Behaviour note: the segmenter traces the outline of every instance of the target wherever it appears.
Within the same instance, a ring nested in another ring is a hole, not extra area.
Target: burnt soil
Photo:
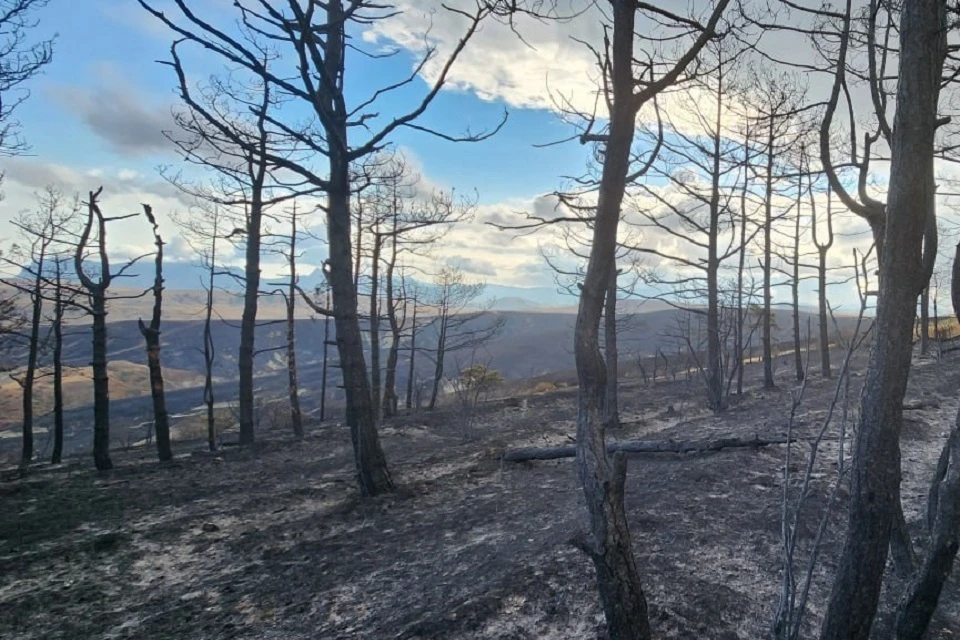
[[[385,497],[359,499],[354,483],[348,432],[339,424],[313,425],[303,443],[270,432],[252,449],[227,448],[213,455],[182,444],[173,463],[153,463],[150,450],[114,454],[115,470],[99,475],[85,456],[57,467],[37,467],[25,480],[8,473],[0,484],[0,636],[21,639],[136,638],[417,638],[574,639],[606,637],[590,561],[569,543],[585,513],[572,459],[504,465],[499,456],[510,447],[568,443],[575,430],[575,391],[563,389],[529,398],[526,409],[488,402],[468,435],[454,409],[388,421],[381,434],[398,491]],[[630,457],[625,501],[656,638],[742,640],[768,637],[781,575],[780,539],[785,445],[701,454],[649,454]],[[778,437],[785,433],[794,385],[782,371],[780,390],[763,391],[753,386],[732,409],[716,417],[701,409],[699,382],[679,380],[644,386],[634,379],[624,380],[621,401],[623,426],[610,437],[689,440],[728,436]],[[922,550],[927,485],[958,406],[959,359],[916,364],[906,400],[923,408],[907,411],[903,437],[904,507],[917,547]],[[811,492],[800,515],[800,568],[836,475],[841,408],[839,404],[812,477]],[[843,490],[829,525],[811,590],[807,638],[816,633],[844,529]],[[795,434],[806,438],[817,431],[830,405],[836,384],[811,374],[795,423]],[[960,588],[955,577],[942,597],[930,638],[952,638],[960,633]],[[890,570],[875,638],[889,638],[890,612],[903,585]],[[792,445],[791,504],[795,499],[809,446]],[[850,426],[862,377],[852,378]]]

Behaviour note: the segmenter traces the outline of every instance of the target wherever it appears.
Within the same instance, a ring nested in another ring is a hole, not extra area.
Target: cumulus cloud
[[[75,194],[85,201],[89,192],[104,186],[100,201],[103,212],[109,217],[142,212],[142,202],[151,204],[158,219],[163,236],[169,241],[178,236],[177,229],[167,214],[176,211],[185,211],[190,203],[178,190],[158,178],[140,175],[128,169],[98,168],[83,169],[26,158],[9,158],[5,164],[2,188],[5,210],[10,211],[30,210],[36,207],[37,195],[50,185],[71,199]],[[108,249],[118,259],[150,253],[153,249],[153,240],[148,224],[141,216],[111,224],[108,236]],[[0,223],[0,237],[11,238],[16,235],[9,225],[10,216],[5,216]]]
[[[60,86],[51,90],[54,98],[62,108],[71,113],[84,123],[91,131],[105,141],[118,153],[128,156],[141,156],[170,150],[171,146],[164,133],[175,128],[170,105],[154,103],[122,78],[110,65],[103,65],[94,73],[98,80],[91,86]]]

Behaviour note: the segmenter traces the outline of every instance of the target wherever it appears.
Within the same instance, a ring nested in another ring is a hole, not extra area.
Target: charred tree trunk
[[[818,305],[819,327],[819,338],[821,361],[821,375],[826,379],[832,378],[832,373],[830,359],[830,353],[827,300],[826,295],[826,268],[827,250],[818,248],[819,257],[818,272]]]
[[[803,184],[802,173],[804,156],[801,154],[801,174],[798,180],[798,189],[796,203],[793,255],[791,280],[794,350],[795,371],[797,382],[803,381],[805,375],[801,350],[802,346],[801,339],[799,293],[800,275],[800,259],[801,209],[803,193]]]
[[[379,295],[380,284],[379,279],[379,264],[382,251],[383,237],[379,232],[373,231],[373,250],[371,262],[371,286],[369,302],[370,342],[370,370],[373,420],[376,424],[380,424],[381,394],[381,378],[380,357],[381,353]]]
[[[607,428],[616,428],[620,426],[618,396],[618,371],[617,318],[617,274],[615,259],[606,293],[604,312],[604,352],[607,375],[604,410],[604,418]]]
[[[891,166],[879,293],[875,323],[875,340],[871,351],[861,402],[851,481],[851,494],[847,535],[821,633],[822,640],[866,640],[869,636],[881,589],[893,517],[899,501],[900,471],[899,439],[902,422],[902,403],[910,367],[912,335],[918,294],[925,284],[922,250],[926,221],[933,206],[933,159],[940,83],[946,49],[945,6],[940,0],[919,0],[903,5],[900,24],[900,67],[895,119],[891,140]]]
[[[923,288],[920,299],[920,355],[925,356],[929,355],[929,325],[930,321],[929,314],[930,304],[929,285]]]
[[[208,446],[209,451],[213,452],[217,449],[215,411],[215,401],[213,387],[213,365],[215,357],[215,347],[212,335],[212,319],[214,299],[214,289],[216,270],[217,245],[219,221],[218,213],[214,213],[213,226],[205,305],[205,310],[203,336],[204,380],[203,399],[206,407]]]
[[[93,314],[92,323],[92,365],[94,392],[94,445],[93,449],[95,465],[98,470],[103,471],[112,469],[112,462],[109,455],[110,443],[109,384],[107,365],[107,351],[106,302],[104,290],[100,289],[92,293],[91,298]]]
[[[101,471],[112,469],[112,462],[109,455],[110,443],[109,384],[107,361],[106,292],[112,280],[106,242],[106,220],[99,207],[97,200],[102,191],[102,187],[95,192],[89,192],[87,220],[74,253],[74,270],[89,298],[88,312],[92,317],[92,368],[94,392],[94,440],[93,453],[96,468]],[[100,268],[99,279],[95,282],[84,270],[85,255],[92,238],[94,227],[96,227],[96,253]]]
[[[435,361],[434,374],[431,395],[427,410],[434,410],[438,397],[440,384],[443,378],[446,340],[447,318],[445,310],[441,309],[441,315],[438,320],[439,324]]]
[[[767,145],[767,159],[765,180],[764,217],[763,282],[762,352],[764,372],[764,389],[772,389],[776,387],[773,371],[772,338],[772,291],[771,284],[772,262],[772,216],[773,182],[775,134],[775,113],[770,113],[769,118]]]
[[[364,353],[358,310],[358,295],[354,277],[351,230],[350,189],[350,156],[348,144],[349,117],[342,96],[334,86],[321,91],[322,107],[329,116],[324,125],[330,142],[328,183],[327,238],[329,246],[329,267],[328,282],[331,287],[337,346],[346,398],[346,420],[351,432],[356,473],[362,496],[373,496],[391,491],[393,486],[379,438]],[[325,71],[331,79],[343,77],[344,57],[346,47],[345,18],[342,0],[333,0],[326,5],[327,23],[333,25],[322,44]]]
[[[742,397],[745,362],[744,355],[745,351],[744,338],[744,333],[747,317],[747,310],[744,304],[744,277],[747,249],[747,234],[746,230],[748,218],[747,209],[747,199],[750,184],[749,177],[750,150],[749,131],[744,143],[744,179],[740,194],[740,240],[738,256],[737,277],[737,321],[735,343],[737,374],[737,395]]]
[[[64,423],[63,365],[62,361],[63,347],[63,327],[65,308],[63,297],[61,263],[59,257],[55,264],[54,298],[53,335],[52,355],[53,365],[53,401],[54,423],[54,441],[51,459],[51,464],[60,464],[62,460]]]
[[[41,239],[42,246],[37,260],[35,277],[32,289],[30,293],[31,303],[30,326],[26,371],[23,378],[20,382],[22,387],[22,444],[21,457],[19,465],[21,472],[25,472],[33,459],[34,451],[33,426],[33,395],[40,345],[40,327],[42,319],[43,305],[43,272],[45,259],[46,239]]]
[[[262,198],[263,181],[265,176],[265,167],[261,166],[253,191],[247,222],[244,279],[244,294],[238,355],[239,391],[239,440],[241,445],[253,444],[255,438],[254,395],[254,374],[255,336],[261,276],[260,265],[263,205]]]
[[[301,440],[304,436],[304,431],[302,414],[299,397],[298,372],[296,350],[296,320],[295,316],[297,291],[296,260],[296,236],[297,232],[296,219],[296,211],[295,208],[291,220],[291,233],[289,262],[290,274],[286,299],[286,327],[288,386],[288,391],[290,407],[291,424],[295,437]]]
[[[930,540],[924,561],[904,595],[897,610],[896,631],[898,640],[923,640],[931,619],[938,605],[942,590],[951,572],[960,543],[960,411],[958,411],[952,431],[942,451],[929,493],[927,518]],[[953,262],[951,292],[955,315],[960,319],[960,246],[958,244]]]
[[[160,349],[163,285],[163,242],[158,230],[157,224],[149,205],[144,205],[145,214],[153,228],[156,249],[155,262],[155,278],[152,292],[154,300],[151,320],[148,327],[140,318],[138,325],[141,333],[145,340],[151,388],[151,395],[154,418],[154,425],[159,461],[169,461],[173,457],[170,440],[169,418],[165,402],[164,383],[160,358]]]
[[[382,407],[382,416],[387,417],[396,416],[398,411],[398,397],[396,389],[396,373],[399,357],[399,351],[401,339],[401,327],[397,315],[397,301],[394,294],[394,272],[397,255],[396,218],[395,216],[390,258],[387,264],[385,279],[387,313],[391,339],[386,363]],[[401,293],[406,304],[405,292]]]
[[[411,410],[413,402],[413,393],[416,373],[415,368],[416,342],[418,327],[417,323],[418,303],[417,297],[414,295],[413,302],[411,332],[408,375],[405,402],[405,407],[408,411]]]
[[[632,67],[635,17],[635,4],[623,0],[610,0],[613,16],[611,85],[613,93],[590,255],[581,292],[575,329],[574,350],[579,383],[576,460],[578,476],[584,492],[588,516],[588,528],[578,545],[592,559],[597,575],[597,583],[610,637],[620,640],[648,640],[651,636],[646,602],[633,553],[624,502],[626,460],[622,453],[609,458],[606,451],[604,409],[608,375],[599,347],[599,325],[614,263],[620,212],[629,165],[636,113]]]
[[[330,324],[330,316],[324,316],[324,338],[323,355],[320,402],[320,421],[323,422],[326,418],[326,396],[328,367],[328,349],[330,342],[329,330]],[[331,305],[329,289],[328,288],[325,307],[329,309]]]
[[[829,331],[828,322],[828,306],[826,293],[827,279],[827,256],[829,249],[833,246],[834,237],[832,225],[832,190],[828,184],[826,211],[827,239],[821,243],[818,236],[818,224],[815,205],[811,207],[812,217],[811,231],[814,245],[818,252],[818,304],[819,326],[819,339],[821,362],[821,374],[823,378],[828,379],[832,377],[830,358]]]

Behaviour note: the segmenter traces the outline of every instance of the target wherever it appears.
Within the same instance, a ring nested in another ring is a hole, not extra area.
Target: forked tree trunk
[[[148,327],[142,320],[138,321],[140,331],[145,340],[151,389],[151,395],[158,456],[160,461],[169,461],[173,457],[171,449],[169,419],[165,402],[164,383],[160,358],[163,279],[162,271],[163,261],[163,242],[149,204],[144,206],[145,214],[152,225],[156,248],[155,263],[155,278],[152,292],[154,300],[152,316]]]
[[[99,207],[97,200],[102,191],[102,187],[95,192],[89,192],[87,220],[73,255],[75,272],[88,295],[89,303],[87,310],[92,317],[92,357],[91,362],[94,392],[94,439],[93,454],[96,468],[101,471],[111,470],[112,464],[109,453],[110,445],[109,382],[107,363],[106,293],[112,280],[107,250],[106,229],[106,220]],[[98,281],[94,281],[84,270],[84,263],[95,226],[97,230],[95,242],[100,271]]]
[[[916,0],[903,5],[900,23],[900,64],[895,119],[891,141],[891,163],[879,294],[874,328],[875,334],[862,394],[851,477],[851,493],[847,534],[821,633],[821,640],[868,640],[880,594],[894,513],[899,501],[902,404],[909,372],[917,295],[925,284],[921,249],[928,215],[933,209],[933,159],[940,82],[946,48],[945,5],[939,0]]]

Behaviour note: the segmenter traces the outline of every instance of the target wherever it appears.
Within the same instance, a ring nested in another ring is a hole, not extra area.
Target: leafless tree
[[[162,304],[164,287],[163,268],[163,249],[164,243],[150,205],[144,204],[143,207],[145,216],[151,225],[156,249],[154,260],[154,283],[152,288],[153,304],[151,318],[149,324],[144,323],[141,317],[138,321],[138,327],[145,340],[150,380],[151,395],[154,417],[153,425],[155,434],[159,461],[170,461],[173,456],[170,440],[170,430],[169,417],[166,407],[163,376],[160,356],[161,339]]]
[[[430,130],[417,122],[443,88],[453,65],[492,8],[482,3],[472,12],[446,7],[466,22],[464,33],[420,100],[406,114],[381,113],[382,98],[415,83],[425,65],[436,61],[436,50],[431,48],[409,76],[390,83],[367,98],[354,102],[344,91],[349,34],[355,25],[367,25],[392,15],[397,9],[363,0],[320,2],[316,0],[285,0],[271,3],[241,0],[234,3],[232,15],[244,37],[237,37],[234,27],[220,28],[194,11],[197,4],[188,0],[174,0],[173,6],[162,12],[153,1],[138,0],[139,4],[171,30],[178,39],[172,60],[179,76],[184,77],[183,65],[176,54],[177,47],[192,45],[203,49],[223,62],[258,79],[272,93],[306,108],[311,117],[305,119],[295,107],[272,114],[270,124],[292,140],[286,152],[266,151],[267,161],[326,193],[327,240],[329,244],[328,279],[332,291],[333,315],[347,404],[347,422],[351,431],[358,482],[364,496],[389,492],[393,486],[379,439],[362,339],[354,274],[351,229],[351,168],[382,149],[397,130],[406,128],[440,135],[449,140],[474,141],[496,132],[458,136]],[[269,49],[298,62],[292,73],[265,65],[261,51]],[[222,11],[219,20],[230,21]]]
[[[660,6],[610,0],[607,36],[603,45],[593,49],[602,72],[602,90],[600,95],[609,116],[600,125],[594,114],[584,114],[581,142],[598,144],[597,157],[602,158],[589,259],[583,281],[575,331],[575,358],[579,382],[576,460],[588,512],[588,532],[578,538],[578,545],[593,561],[610,637],[634,640],[645,640],[651,637],[646,602],[634,558],[624,505],[626,460],[622,453],[608,458],[605,439],[606,368],[599,348],[600,324],[614,263],[621,210],[626,187],[636,171],[637,154],[632,152],[637,117],[643,107],[652,105],[658,94],[697,73],[695,62],[705,45],[718,36],[718,26],[728,3],[724,0],[712,4],[705,20],[680,15]],[[650,38],[690,39],[677,60],[668,63],[636,50],[639,29]]]
[[[47,5],[49,0],[0,0],[0,155],[18,155],[26,152],[30,149],[20,135],[19,124],[16,120],[16,111],[31,95],[25,85],[43,70],[53,60],[53,46],[57,36],[30,42],[30,33],[39,23],[35,13]]]
[[[25,330],[20,334],[27,351],[26,365],[22,374],[14,377],[22,389],[22,425],[20,471],[25,473],[34,457],[34,386],[39,367],[39,356],[44,346],[41,334],[41,327],[44,317],[44,302],[47,295],[46,279],[50,261],[54,256],[56,244],[61,241],[70,216],[64,211],[62,194],[49,187],[38,199],[38,210],[34,212],[23,212],[12,224],[21,233],[22,244],[14,245],[9,254],[2,258],[8,267],[20,270],[16,277],[4,279],[4,284],[26,295],[30,303]]]
[[[94,392],[94,444],[93,451],[96,468],[101,471],[111,470],[110,441],[109,378],[107,367],[107,310],[108,290],[113,281],[126,275],[126,271],[146,255],[126,262],[114,271],[111,267],[107,246],[107,230],[109,222],[132,217],[138,214],[105,217],[99,205],[99,198],[102,192],[102,187],[90,193],[86,202],[87,214],[74,255],[74,270],[86,297],[86,302],[77,301],[73,303],[92,316],[92,361]]]
[[[505,324],[504,317],[482,308],[475,310],[486,287],[485,283],[468,283],[462,270],[454,266],[445,266],[438,271],[429,303],[434,312],[433,329],[436,334],[436,345],[424,352],[435,365],[428,411],[435,408],[444,374],[446,357],[464,350],[477,350],[499,333]]]
[[[205,292],[203,330],[203,341],[204,379],[203,398],[206,409],[208,447],[211,452],[217,450],[217,435],[215,413],[215,399],[213,385],[213,371],[216,354],[216,346],[213,339],[212,324],[217,276],[223,274],[218,264],[218,254],[219,242],[225,238],[221,237],[224,216],[220,207],[201,200],[190,214],[181,216],[174,214],[172,218],[184,238],[195,254],[204,273],[201,285]]]

